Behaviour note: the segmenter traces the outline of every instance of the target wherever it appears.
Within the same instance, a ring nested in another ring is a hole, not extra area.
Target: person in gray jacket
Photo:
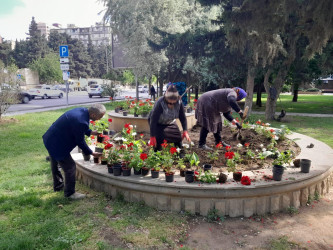
[[[235,110],[239,114],[242,119],[243,113],[239,106],[236,102],[241,100],[247,96],[246,92],[240,88],[236,87],[234,88],[228,88],[215,90],[207,92],[201,95],[198,100],[197,105],[195,112],[195,116],[197,120],[197,124],[201,126],[200,136],[199,141],[199,146],[197,147],[207,150],[211,150],[211,148],[206,145],[206,139],[209,132],[212,132],[214,136],[216,145],[220,143],[224,146],[229,146],[228,144],[221,140],[222,123],[221,112],[225,118],[231,122],[236,124],[237,128],[241,129],[241,125],[232,117],[231,113],[231,109]]]
[[[160,150],[162,142],[165,140],[169,143],[174,143],[178,147],[182,147],[181,142],[185,137],[189,142],[191,141],[187,131],[187,122],[184,110],[184,107],[180,98],[179,94],[175,85],[170,85],[167,90],[163,97],[159,98],[156,102],[153,109],[150,113],[148,120],[150,127],[150,145],[155,147],[156,150]],[[183,132],[181,135],[179,128],[175,122],[178,117],[183,127]]]

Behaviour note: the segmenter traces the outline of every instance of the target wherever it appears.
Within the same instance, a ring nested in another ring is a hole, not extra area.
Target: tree
[[[43,58],[36,59],[36,60],[29,64],[29,68],[33,70],[38,72],[39,78],[42,83],[49,83],[51,84],[55,82],[59,82],[62,81],[62,72],[60,68],[59,56],[54,53],[49,53]]]
[[[5,65],[0,59],[0,113],[0,120],[1,120],[3,113],[4,115],[12,103],[13,104],[14,104],[18,102],[18,89],[17,78],[16,76],[18,68],[14,65],[10,65],[6,68]]]

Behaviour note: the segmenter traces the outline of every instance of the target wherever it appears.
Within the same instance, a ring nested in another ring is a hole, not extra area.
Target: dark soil
[[[222,136],[222,140],[231,146],[231,150],[234,152],[238,152],[244,159],[248,149],[250,149],[253,153],[257,150],[261,151],[263,147],[260,147],[261,143],[265,149],[269,145],[271,140],[263,135],[259,134],[253,129],[242,129],[241,134],[241,140],[236,139],[236,132],[231,131],[231,127],[223,127]],[[197,147],[199,139],[200,127],[195,126],[194,128],[189,131],[190,138],[196,145],[191,149],[197,153],[200,159],[200,164],[204,164],[209,163],[213,165],[216,172],[220,167],[224,172],[226,169],[226,160],[223,154],[227,151],[223,147],[219,155],[218,160],[212,161],[207,157],[207,151],[200,149]],[[264,168],[270,166],[273,159],[266,159],[264,167],[261,165],[261,161],[258,159],[253,159],[249,160],[245,160],[242,164],[238,165],[238,171],[256,170]],[[289,149],[294,151],[296,156],[300,153],[300,149],[294,141],[288,144],[287,140],[284,141],[278,141],[276,148],[281,152]],[[210,147],[215,149],[215,142],[213,134],[209,133],[207,137],[207,145]],[[243,147],[239,148],[238,149],[237,145],[242,143]],[[243,145],[246,143],[249,143],[249,147],[247,148]]]

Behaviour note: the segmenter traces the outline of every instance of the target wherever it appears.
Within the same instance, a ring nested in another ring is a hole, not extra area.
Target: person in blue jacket
[[[95,154],[88,146],[85,141],[85,135],[90,136],[92,132],[89,128],[90,120],[94,121],[102,118],[106,111],[104,105],[100,104],[94,104],[89,108],[76,108],[66,112],[53,123],[43,136],[43,141],[45,146],[49,153],[52,173],[53,177],[53,185],[54,191],[60,191],[64,189],[64,196],[73,199],[82,199],[86,195],[75,192],[75,179],[76,165],[70,154],[73,149],[77,146],[87,155]],[[63,170],[65,175],[65,186],[63,177],[60,171],[60,166]]]

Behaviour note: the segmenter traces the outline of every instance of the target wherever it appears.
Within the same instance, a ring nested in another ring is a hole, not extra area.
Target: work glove
[[[238,129],[242,129],[242,125],[239,125],[241,124],[237,122],[235,123]]]
[[[156,137],[152,136],[153,137],[150,137],[149,147],[150,146],[156,147],[157,143],[156,141]]]
[[[240,111],[239,114],[241,119],[243,119],[244,115],[243,111]]]
[[[184,131],[182,137],[182,141],[185,137],[187,141],[190,142],[191,142],[191,140],[187,131]]]

